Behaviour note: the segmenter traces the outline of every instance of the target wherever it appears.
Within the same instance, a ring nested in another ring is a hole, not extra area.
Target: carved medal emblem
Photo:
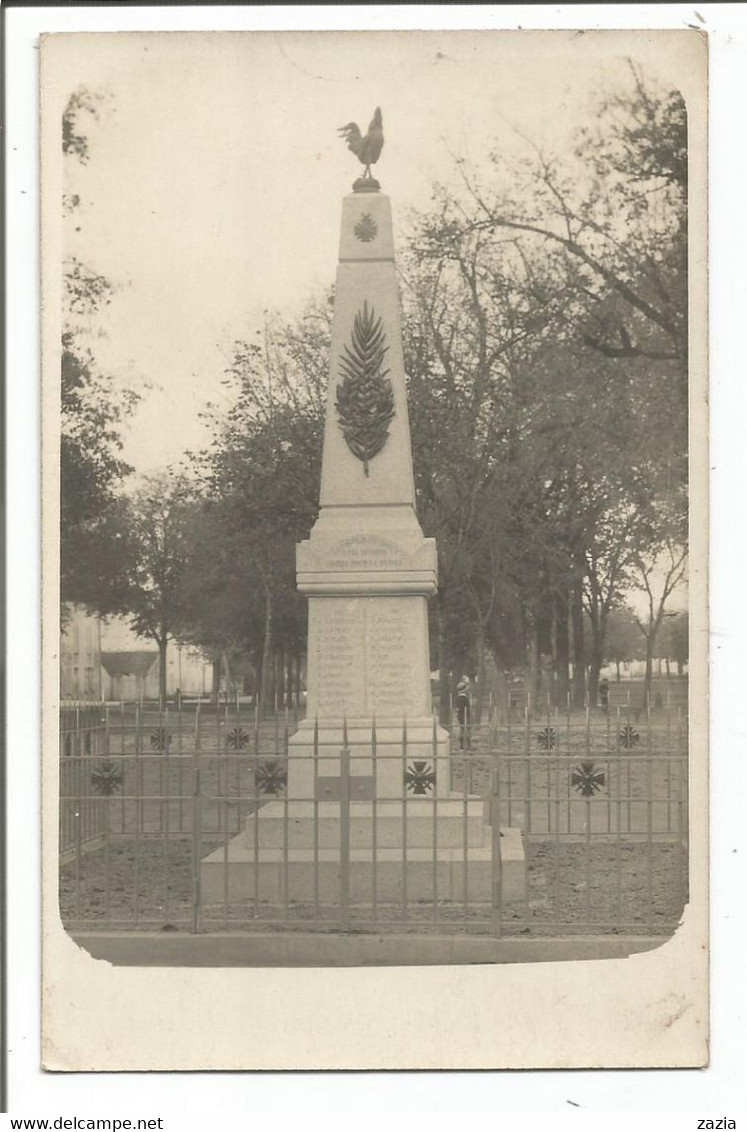
[[[359,241],[367,243],[372,241],[376,238],[378,231],[378,227],[375,220],[370,213],[363,213],[354,227],[354,234]]]
[[[365,475],[369,475],[369,462],[383,447],[388,437],[388,426],[395,413],[392,383],[387,377],[389,370],[382,367],[388,347],[381,318],[376,316],[373,307],[364,302],[362,309],[356,314],[349,344],[344,347],[339,362],[339,372],[343,380],[337,386],[336,406],[341,430],[351,452],[363,462]]]

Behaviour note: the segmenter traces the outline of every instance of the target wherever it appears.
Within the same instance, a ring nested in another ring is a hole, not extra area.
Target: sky
[[[491,149],[522,149],[521,134],[541,147],[568,151],[574,130],[592,120],[595,101],[604,90],[628,80],[628,55],[644,61],[650,73],[666,82],[677,52],[654,33],[384,32],[88,34],[50,37],[43,48],[43,80],[56,112],[78,86],[105,94],[98,120],[82,114],[79,125],[91,143],[88,163],[63,162],[69,189],[81,195],[81,208],[61,222],[63,254],[76,256],[116,285],[112,302],[90,327],[96,357],[118,382],[141,389],[143,400],[126,430],[124,457],[141,474],[159,469],[208,440],[200,415],[208,402],[225,403],[228,394],[221,383],[234,340],[261,328],[265,309],[293,316],[310,296],[326,291],[334,281],[341,199],[361,169],[335,131],[352,119],[365,129],[376,104],[382,107],[386,142],[375,173],[392,199],[395,233],[404,231],[410,210],[427,209],[434,181],[454,181],[456,156],[485,169]]]

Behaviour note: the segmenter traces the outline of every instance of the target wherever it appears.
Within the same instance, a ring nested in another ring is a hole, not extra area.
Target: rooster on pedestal
[[[345,140],[349,149],[355,154],[364,166],[363,180],[373,182],[371,167],[379,158],[384,142],[381,110],[378,106],[368,128],[368,132],[363,136],[357,124],[352,121],[338,130]]]

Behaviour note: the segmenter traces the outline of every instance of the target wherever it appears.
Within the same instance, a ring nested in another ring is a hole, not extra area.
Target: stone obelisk
[[[344,727],[351,750],[370,743],[373,724],[381,760],[376,772],[377,796],[398,797],[404,790],[402,767],[384,756],[387,745],[401,745],[404,725],[411,756],[432,752],[434,735],[431,700],[427,602],[437,589],[437,561],[435,540],[425,538],[417,521],[390,200],[362,178],[358,190],[344,198],[336,288],[323,454],[319,517],[308,540],[297,548],[297,585],[309,600],[307,721],[293,740],[293,745],[308,743],[310,728],[317,727],[322,746],[340,746]],[[292,758],[288,795],[309,797],[309,768]],[[448,736],[438,728],[435,735],[443,755],[448,749]]]

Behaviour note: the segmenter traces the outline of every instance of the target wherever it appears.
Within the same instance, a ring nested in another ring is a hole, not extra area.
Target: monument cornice
[[[369,578],[362,574],[351,580],[344,580],[338,575],[330,575],[328,580],[299,574],[297,578],[297,588],[299,592],[317,597],[364,596],[391,596],[420,595],[432,598],[437,592],[437,582],[434,574],[430,579],[393,578],[382,581],[381,575],[372,574]]]

